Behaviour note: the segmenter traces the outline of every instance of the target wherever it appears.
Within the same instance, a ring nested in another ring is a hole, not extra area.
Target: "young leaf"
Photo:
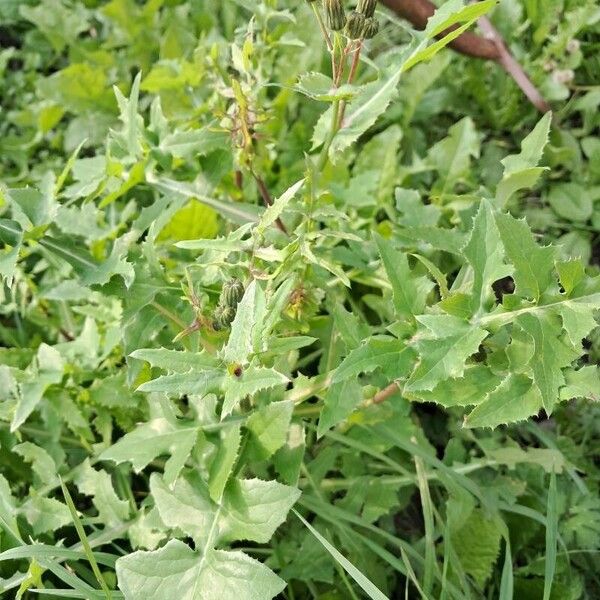
[[[250,366],[242,372],[239,376],[232,374],[224,379],[223,384],[225,395],[221,415],[221,420],[229,415],[237,406],[241,399],[247,396],[252,396],[260,391],[288,383],[288,378],[274,369],[263,367]]]
[[[271,600],[285,588],[285,582],[259,562],[238,551],[208,550],[204,553],[196,552],[179,540],[172,540],[160,550],[149,552],[135,552],[118,559],[116,567],[119,586],[128,600],[163,600],[168,597],[185,598],[191,600],[222,600],[225,593],[228,597],[252,600]],[[235,577],[231,577],[230,573],[235,573]]]
[[[559,390],[565,383],[562,369],[572,363],[577,357],[577,353],[568,347],[559,337],[560,332],[552,321],[542,316],[536,316],[529,314],[518,317],[518,322],[533,339],[535,348],[532,365],[534,381],[541,393],[545,411],[550,414],[559,398]]]
[[[493,428],[502,424],[506,424],[524,420],[538,413],[542,406],[542,399],[538,389],[529,378],[523,375],[511,375],[506,376],[503,382],[486,397],[465,419],[465,427],[488,427]]]
[[[399,317],[410,317],[423,311],[424,305],[424,299],[417,288],[414,277],[411,273],[406,255],[396,250],[389,241],[376,234],[374,238],[377,244],[382,261],[392,287],[394,305],[396,312]]]
[[[169,482],[174,481],[189,455],[196,441],[199,429],[197,426],[186,426],[175,423],[163,417],[159,417],[141,425],[124,436],[113,445],[100,454],[101,460],[111,460],[118,464],[125,462],[130,462],[135,472],[139,472],[147,466],[153,459],[162,454],[167,454],[171,455],[165,467],[165,476]]]
[[[504,248],[494,217],[491,205],[483,199],[474,220],[470,238],[464,249],[464,254],[473,268],[472,311],[480,314],[486,307],[491,291],[491,284],[511,273],[511,268],[504,264]]]
[[[284,445],[287,437],[287,432],[294,407],[294,402],[287,400],[284,401],[274,402],[260,409],[252,414],[245,425],[250,434],[248,448],[257,460],[263,460],[269,457],[280,448]]]
[[[406,383],[405,390],[411,392],[416,392],[420,390],[433,390],[437,384],[447,379],[461,377],[466,367],[466,360],[478,350],[481,343],[488,335],[487,331],[450,315],[422,315],[416,319],[426,327],[426,331],[418,337],[415,345],[421,356],[421,360]]]
[[[517,293],[525,297],[531,298],[537,301],[540,297],[555,281],[553,270],[554,266],[555,249],[551,246],[543,247],[537,244],[525,220],[517,220],[507,213],[495,213],[495,222],[498,229],[508,258],[516,268],[513,274]]]
[[[413,364],[414,354],[413,350],[407,346],[404,341],[392,338],[371,337],[362,345],[352,351],[337,368],[333,375],[332,384],[356,378],[361,373],[369,373],[379,368],[390,377],[399,378],[405,377]]]
[[[504,166],[503,180],[499,183],[496,194],[496,203],[499,208],[504,207],[512,195],[520,189],[532,187],[537,181],[546,168],[537,166],[542,158],[543,152],[548,140],[552,115],[549,111],[540,120],[532,132],[522,141],[520,154],[507,156],[501,161]]]

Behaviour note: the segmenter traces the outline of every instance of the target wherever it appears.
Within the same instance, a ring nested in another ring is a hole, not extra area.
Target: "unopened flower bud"
[[[575,39],[570,39],[566,45],[566,49],[568,53],[572,54],[580,50],[580,44],[579,40]]]
[[[365,20],[364,15],[356,11],[352,11],[349,15],[346,22],[346,26],[345,30],[347,35],[350,39],[359,39],[362,37]]]
[[[346,21],[346,17],[343,5],[342,0],[323,0],[325,10],[327,26],[333,31],[339,31],[344,28]]]
[[[366,18],[373,17],[377,4],[377,0],[358,0],[357,11],[364,15]]]
[[[365,21],[363,28],[363,33],[362,37],[366,39],[370,39],[374,37],[378,33],[379,29],[379,24],[377,20],[373,17],[368,17]]]
[[[223,285],[220,301],[226,307],[237,308],[238,303],[242,298],[244,294],[244,285],[239,279],[233,278]]]

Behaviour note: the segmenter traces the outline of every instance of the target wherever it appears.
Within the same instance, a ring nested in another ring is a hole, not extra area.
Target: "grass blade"
[[[79,537],[83,546],[84,552],[89,562],[93,572],[107,600],[112,600],[111,592],[106,583],[99,568],[82,524],[80,520],[75,506],[68,490],[61,478],[60,484],[63,494]]]
[[[292,510],[301,521],[325,548],[338,563],[372,600],[388,600],[386,596],[361,572],[349,561],[333,546],[295,510]]]
[[[552,585],[555,573],[557,550],[558,513],[557,502],[556,474],[552,471],[550,479],[550,484],[548,492],[548,496],[546,518],[546,545],[545,554],[546,558],[545,565],[545,576],[543,600],[549,600],[551,595]]]
[[[510,543],[509,539],[507,537],[505,545],[505,556],[501,579],[499,598],[499,600],[513,600],[513,576],[512,557]]]
[[[420,457],[416,456],[414,458],[421,501],[424,522],[425,534],[425,554],[423,584],[424,594],[428,596],[431,592],[436,561],[434,538],[434,524],[432,502],[424,464]],[[412,443],[416,443],[415,439]]]

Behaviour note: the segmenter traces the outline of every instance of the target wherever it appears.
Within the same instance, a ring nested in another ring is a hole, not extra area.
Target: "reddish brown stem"
[[[261,177],[254,173],[252,173],[264,203],[266,207],[272,206],[273,201],[264,181]],[[288,234],[287,230],[280,218],[277,218],[275,222],[277,226],[283,233]]]
[[[350,85],[354,79],[360,60],[360,55],[362,47],[362,40],[360,40],[357,47],[354,52],[352,61],[347,81]],[[346,102],[342,101],[340,108],[338,122],[338,128],[339,130],[342,126],[346,108]]]
[[[501,36],[486,17],[479,18],[479,24],[486,37],[469,32],[464,32],[449,44],[454,50],[471,57],[490,60],[498,63],[513,79],[534,106],[542,112],[546,112],[551,108],[529,78],[522,67],[511,54]],[[396,13],[409,21],[418,29],[424,29],[429,18],[434,14],[436,7],[430,0],[382,0],[383,3]],[[444,36],[448,31],[441,33],[439,37]],[[449,29],[456,29],[457,25]]]
[[[396,382],[393,382],[378,392],[372,397],[371,402],[373,404],[378,404],[382,403],[395,393],[399,391],[400,388]]]

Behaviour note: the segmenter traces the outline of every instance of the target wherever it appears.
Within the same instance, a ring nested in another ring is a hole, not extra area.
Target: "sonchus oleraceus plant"
[[[180,76],[192,87],[198,84],[191,68],[201,70],[206,85],[192,100],[205,108],[191,111],[196,127],[174,126],[173,114],[184,111],[173,95],[143,97],[157,83],[136,75],[127,96],[115,88],[121,123],[109,131],[101,159],[71,157],[58,177],[49,171],[38,188],[3,188],[6,212],[0,226],[7,249],[0,264],[11,304],[25,301],[39,284],[48,292],[31,310],[59,321],[62,340],[40,339],[35,352],[16,357],[2,367],[3,419],[13,452],[36,473],[28,499],[17,501],[2,476],[0,514],[5,535],[4,560],[28,559],[27,569],[2,585],[18,594],[43,586],[44,573],[50,573],[77,597],[164,600],[168,598],[267,600],[284,592],[292,561],[285,543],[261,554],[280,526],[300,525],[313,544],[332,556],[352,597],[384,598],[385,577],[366,577],[305,519],[313,512],[326,521],[347,518],[347,509],[329,501],[305,459],[321,443],[342,438],[353,423],[369,435],[348,435],[347,445],[378,460],[392,446],[415,456],[415,470],[430,533],[433,520],[423,462],[442,468],[420,445],[421,434],[395,406],[424,402],[462,410],[464,428],[492,428],[553,412],[559,403],[597,394],[597,370],[582,363],[582,341],[595,327],[594,311],[600,306],[600,278],[589,276],[580,260],[562,260],[554,246],[539,245],[527,222],[508,213],[513,198],[545,176],[541,162],[553,119],[547,113],[523,141],[520,152],[502,158],[503,176],[495,190],[484,189],[468,202],[451,201],[451,184],[425,205],[413,191],[398,187],[394,196],[363,201],[359,186],[347,207],[339,201],[335,181],[359,139],[382,118],[408,71],[432,58],[496,4],[494,0],[465,5],[456,0],[446,2],[407,46],[369,55],[382,25],[375,1],[312,0],[301,13],[320,36],[330,62],[325,70],[304,72],[292,83],[267,80],[262,66],[276,61],[269,31],[294,15],[263,3],[231,46],[219,39]],[[271,139],[283,96],[269,103],[265,91],[280,85],[290,97],[306,97],[319,112],[309,148],[303,148],[286,169],[295,176],[274,200],[265,174],[280,143]],[[216,232],[165,243],[175,214],[210,228],[217,213],[225,224]],[[418,566],[423,597],[431,597],[442,579],[429,543]],[[401,545],[395,558],[360,535],[360,542],[411,579],[411,557]],[[52,550],[43,542],[51,532],[73,524],[81,542]],[[465,483],[467,503],[485,506],[485,496],[477,486]],[[98,517],[83,517],[71,497],[77,494],[93,505]],[[211,157],[199,175],[189,167],[194,156]],[[74,446],[68,457],[55,444],[62,435]],[[233,175],[223,183],[215,176],[223,161]],[[447,597],[461,598],[460,583],[447,583]],[[264,207],[248,201],[249,186],[257,190]],[[87,560],[89,568],[65,568],[67,560]],[[116,554],[92,551],[113,542]],[[441,480],[453,494],[459,494],[442,470]],[[45,428],[52,444],[38,445]],[[512,587],[507,570],[501,593]],[[508,549],[509,535],[498,527]],[[132,189],[137,200],[124,203]],[[121,551],[124,538],[132,551]]]

